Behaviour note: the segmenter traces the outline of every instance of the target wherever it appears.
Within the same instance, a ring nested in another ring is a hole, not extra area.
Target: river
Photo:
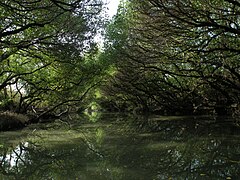
[[[240,179],[240,121],[227,117],[217,117],[201,116],[197,117],[171,116],[137,116],[114,114],[94,114],[86,116],[74,114],[49,124],[35,124],[21,130],[17,131],[0,132],[0,180],[99,180],[147,180],[164,179],[168,180],[195,179]]]

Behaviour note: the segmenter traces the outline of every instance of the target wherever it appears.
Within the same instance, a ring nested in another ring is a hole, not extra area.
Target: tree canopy
[[[110,46],[106,46],[107,52],[114,52],[112,58],[117,68],[116,73],[103,92],[113,99],[115,106],[133,108],[143,111],[153,111],[168,114],[201,114],[206,113],[229,114],[233,114],[238,112],[239,97],[239,74],[239,19],[240,5],[237,1],[225,0],[208,1],[196,0],[182,0],[174,1],[168,0],[134,1],[125,2],[119,10],[118,14],[112,22],[108,30],[108,38]]]
[[[29,1],[12,0],[8,1],[0,1],[0,7],[1,15],[0,22],[0,85],[1,99],[0,104],[3,109],[21,112],[26,112],[31,106],[38,107],[47,107],[52,110],[63,105],[81,102],[86,94],[100,80],[98,77],[100,72],[99,68],[100,64],[94,55],[99,53],[94,38],[97,32],[102,26],[104,21],[101,13],[103,4],[101,0],[31,0]]]
[[[45,112],[64,109],[73,105],[81,109],[85,102],[97,101],[102,107],[108,110],[143,112],[151,112],[163,114],[239,114],[240,77],[239,48],[239,24],[240,4],[233,0],[217,0],[213,1],[193,0],[179,0],[121,1],[116,15],[107,23],[103,16],[103,2],[99,0],[33,0],[29,1],[12,0],[0,2],[1,17],[0,22],[0,106],[2,110],[11,110],[24,113],[32,109],[48,107]],[[105,27],[105,36],[103,48],[99,48],[94,38]]]

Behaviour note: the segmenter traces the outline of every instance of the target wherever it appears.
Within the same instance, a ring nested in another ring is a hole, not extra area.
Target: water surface
[[[20,131],[0,132],[0,179],[8,180],[45,180],[49,179],[54,180],[96,180],[101,179],[106,180],[110,179],[115,180],[121,179],[125,180],[178,179],[240,179],[240,131],[239,122],[235,119],[224,117],[174,117],[154,116],[150,117],[140,116],[136,117],[127,115],[111,114],[104,114],[99,117],[94,116],[82,118],[82,116],[74,115],[50,124],[43,124],[33,125]]]

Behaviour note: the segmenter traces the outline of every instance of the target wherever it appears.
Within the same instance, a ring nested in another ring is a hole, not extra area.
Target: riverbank
[[[47,111],[33,114],[21,114],[9,111],[3,111],[1,112],[0,113],[0,131],[5,131],[22,129],[23,128],[30,124],[38,123],[42,123],[51,122],[59,118],[65,114],[69,112],[67,111],[65,111],[58,114],[57,115]]]
[[[0,131],[14,130],[23,128],[29,122],[30,118],[29,116],[12,112],[8,111],[4,112],[0,112]]]

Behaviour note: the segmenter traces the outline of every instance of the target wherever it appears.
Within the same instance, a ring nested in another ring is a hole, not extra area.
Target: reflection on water
[[[92,121],[78,117],[74,117],[74,122],[67,119],[63,119],[51,124],[34,125],[21,131],[9,132],[0,133],[0,179],[12,180],[40,179],[44,180],[49,179],[57,180],[96,179],[131,179],[211,179],[240,179],[240,129],[237,121],[229,118],[191,117],[137,117],[113,115],[103,115],[97,120]]]

